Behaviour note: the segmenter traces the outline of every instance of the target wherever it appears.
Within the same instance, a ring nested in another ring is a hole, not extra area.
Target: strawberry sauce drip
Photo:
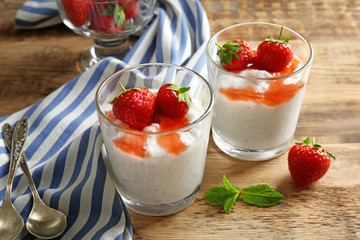
[[[124,152],[134,155],[141,158],[145,158],[150,156],[150,153],[146,151],[145,147],[147,143],[147,136],[143,135],[127,134],[125,133],[122,137],[114,139],[113,142],[117,148],[118,148]]]
[[[177,133],[169,133],[171,134],[162,135],[157,137],[157,142],[162,148],[166,150],[166,152],[172,155],[178,155],[187,149],[187,145],[186,145],[182,142],[179,134]],[[160,114],[158,115],[157,116],[157,120],[160,126],[160,131],[162,132],[180,128],[185,126],[189,124],[189,120],[185,117],[179,118],[170,118]]]
[[[127,153],[141,158],[145,158],[150,157],[150,153],[146,150],[147,140],[149,136],[124,133],[124,135],[120,137],[113,140],[114,145],[119,149]],[[179,155],[189,147],[181,141],[180,133],[169,133],[171,134],[161,135],[156,137],[157,142],[168,154],[175,155]],[[159,132],[169,131],[183,127],[189,125],[189,121],[186,117],[178,118],[170,118],[160,114],[156,114],[155,122],[159,124]],[[130,127],[126,124],[121,124],[122,122],[116,119],[112,111],[107,111],[106,115],[110,120],[117,123],[126,128]]]
[[[272,107],[282,104],[292,99],[295,94],[301,89],[303,88],[304,84],[300,84],[295,83],[289,84],[285,84],[283,83],[286,79],[271,80],[267,92],[256,92],[252,87],[248,87],[240,89],[234,88],[226,88],[228,89],[221,88],[219,91],[227,97],[231,101],[250,101]],[[292,73],[302,65],[301,60],[296,57],[294,57],[291,63],[284,69],[281,72],[271,73],[275,76],[280,76]],[[256,68],[257,67],[251,67],[247,69]]]

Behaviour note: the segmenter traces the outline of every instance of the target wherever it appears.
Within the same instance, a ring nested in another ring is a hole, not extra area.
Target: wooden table
[[[246,1],[236,0],[200,0],[208,14],[212,34],[235,23],[251,21],[262,21],[279,23],[296,30],[308,38],[314,47],[315,55],[308,86],[295,136],[297,142],[309,136],[316,136],[318,141],[337,157],[325,177],[308,189],[304,190],[296,190],[290,178],[287,165],[287,153],[273,160],[261,162],[249,162],[232,159],[220,151],[211,140],[201,193],[192,205],[180,213],[166,217],[148,217],[131,212],[135,239],[360,239],[360,44],[360,1],[352,0],[301,0]],[[16,30],[13,21],[16,11],[25,0],[0,0],[0,117],[10,114],[38,101],[60,86],[76,76],[82,71],[78,64],[79,55],[91,41],[72,32],[63,25],[40,30]],[[223,173],[235,185],[242,187],[265,182],[285,195],[285,200],[279,205],[269,208],[258,208],[238,201],[229,216],[220,207],[207,204],[204,199],[205,191],[214,185],[220,185]]]

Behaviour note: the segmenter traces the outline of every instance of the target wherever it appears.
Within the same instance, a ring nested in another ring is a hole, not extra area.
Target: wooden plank
[[[236,160],[223,154],[210,139],[206,168],[201,191],[195,202],[180,213],[166,217],[150,217],[131,212],[135,239],[360,239],[360,78],[360,23],[360,1],[356,0],[302,0],[243,1],[239,0],[200,0],[207,13],[212,35],[221,29],[240,22],[261,21],[279,23],[296,30],[309,39],[313,46],[315,55],[294,141],[300,141],[309,136],[316,136],[318,141],[337,157],[325,177],[308,189],[304,190],[297,190],[292,183],[287,167],[287,153],[275,159],[262,162],[249,162]],[[80,53],[91,43],[90,39],[77,35],[63,25],[37,30],[21,30],[14,27],[14,19],[16,11],[25,0],[2,0],[0,7],[0,116],[4,116],[24,108],[38,101],[83,71],[79,64]],[[231,214],[227,216],[220,207],[207,204],[204,199],[205,191],[215,185],[220,185],[223,173],[235,186],[244,187],[260,183],[267,183],[285,195],[285,200],[279,205],[269,208],[258,208],[239,201],[235,205]]]

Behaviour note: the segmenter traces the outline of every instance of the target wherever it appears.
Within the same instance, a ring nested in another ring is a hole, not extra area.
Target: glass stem
[[[119,59],[122,59],[130,49],[129,38],[123,38],[125,39],[110,40],[94,39],[95,44],[94,45],[94,50],[93,54],[95,54],[94,58],[101,59],[111,56],[115,57]]]

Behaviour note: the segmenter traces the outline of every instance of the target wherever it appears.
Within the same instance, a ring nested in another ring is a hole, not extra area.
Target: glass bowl
[[[156,0],[56,0],[62,20],[66,26],[76,33],[93,39],[94,43],[88,47],[86,51],[81,54],[81,63],[86,69],[95,64],[105,57],[111,56],[122,59],[130,49],[129,36],[143,29],[149,22],[152,18],[154,12]]]

